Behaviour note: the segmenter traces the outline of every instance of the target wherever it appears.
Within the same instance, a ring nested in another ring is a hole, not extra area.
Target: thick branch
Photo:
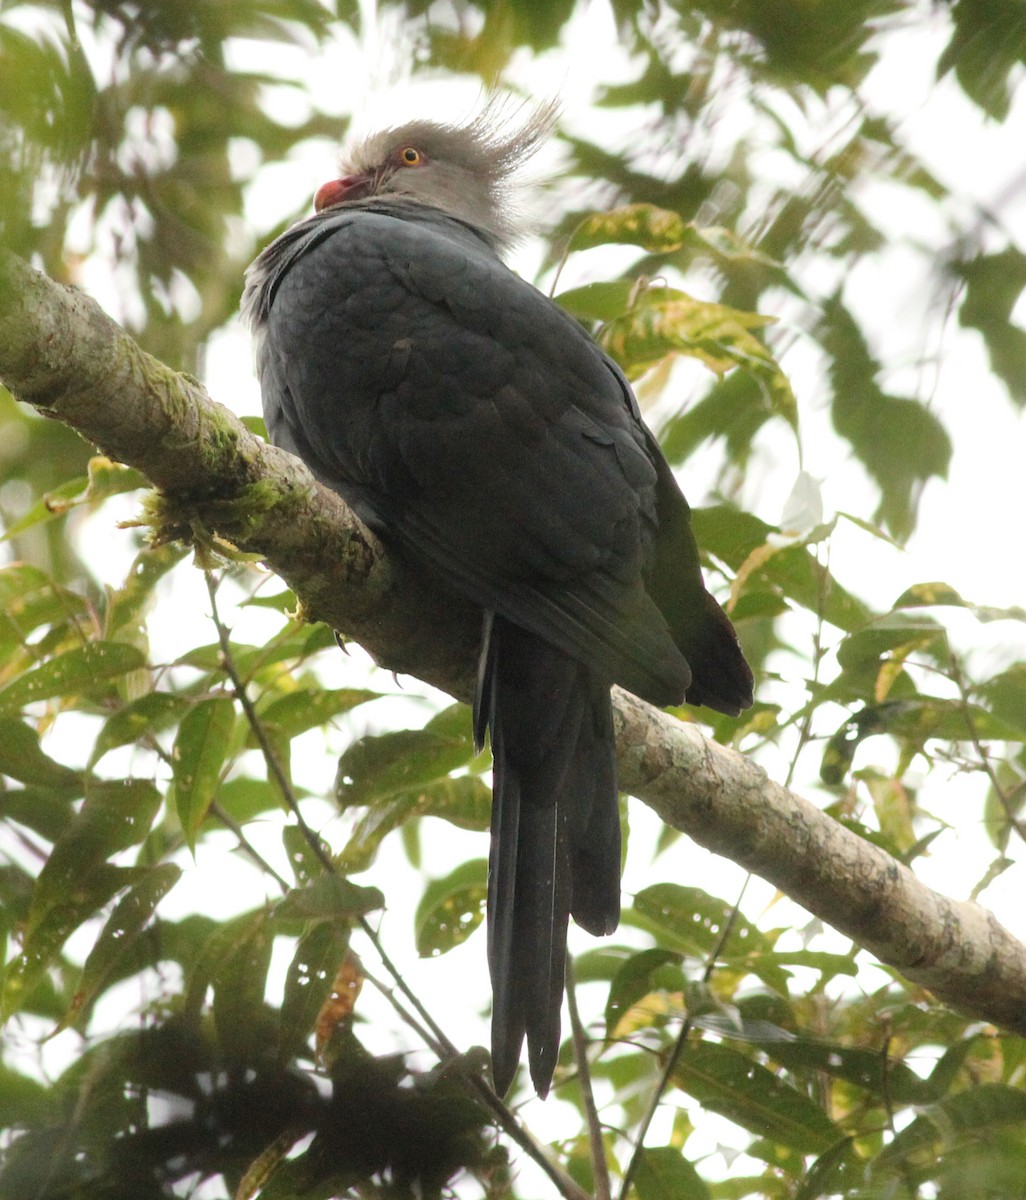
[[[199,385],[148,356],[84,294],[55,284],[10,255],[0,251],[0,377],[14,396],[73,427],[110,456],[139,468],[168,496],[169,522],[202,526],[263,557],[301,596],[307,617],[329,623],[364,645],[385,666],[420,677],[463,699],[469,698],[477,643],[478,613],[431,582],[395,561],[334,494],[315,483],[301,463],[253,437],[229,411],[211,401]],[[907,868],[777,784],[743,756],[706,740],[698,731],[618,690],[614,696],[622,786],[695,840],[769,880],[803,906],[963,1013],[1026,1034],[1026,950],[979,904],[949,900],[921,884]]]
[[[228,409],[212,401],[195,379],[175,372],[146,353],[83,292],[56,284],[8,252],[0,250],[0,379],[15,397],[72,427],[111,458],[138,468],[165,494],[163,534],[187,533],[189,525],[220,534],[244,551],[262,555],[300,596],[308,619],[324,621],[358,641],[385,667],[418,676],[463,699],[471,694],[480,618],[472,607],[386,556],[377,540],[334,493],[316,482],[302,463],[251,434]]]
[[[770,780],[759,766],[736,752],[704,738],[698,730],[618,689],[614,692],[620,778],[623,789],[644,800],[664,821],[689,835],[693,840],[758,874],[816,915],[958,1011],[1026,1034],[1026,947],[1010,934],[987,909],[975,903],[950,899],[922,884],[911,870],[880,848],[854,834],[812,804]]]

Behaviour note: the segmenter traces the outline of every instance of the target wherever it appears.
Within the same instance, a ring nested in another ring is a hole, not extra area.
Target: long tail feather
[[[501,1094],[507,1090],[516,1071],[525,1037],[532,1080],[539,1095],[547,1094],[558,1053],[569,913],[592,933],[609,933],[616,925],[619,913],[619,827],[609,686],[586,667],[498,616],[487,621],[480,682],[488,693],[477,698],[478,715],[487,713],[494,763],[493,806],[488,905],[489,960],[493,989],[492,1045],[494,1085]]]

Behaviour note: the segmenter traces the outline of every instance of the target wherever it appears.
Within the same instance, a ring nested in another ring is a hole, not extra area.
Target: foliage
[[[362,1022],[364,968],[351,948],[387,944],[406,895],[418,953],[436,957],[482,941],[483,847],[424,885],[418,879],[433,828],[479,832],[488,826],[488,792],[465,710],[403,700],[394,681],[340,660],[330,631],[304,625],[258,567],[198,557],[210,583],[211,631],[170,640],[160,622],[196,570],[181,548],[142,544],[117,587],[89,567],[87,537],[136,537],[107,531],[145,481],[0,395],[0,512],[9,553],[0,570],[0,923],[6,949],[0,1004],[11,1035],[0,1070],[0,1194],[50,1200],[181,1195],[302,1196],[518,1193],[505,1142],[495,1143],[475,1053],[453,1060],[422,1013],[412,1015],[402,1048],[433,1046],[446,1061],[426,1067],[382,1049]],[[901,143],[897,121],[871,108],[865,85],[890,35],[927,15],[901,0],[657,4],[613,0],[612,11],[634,75],[597,96],[606,116],[634,115],[631,144],[567,137],[574,173],[603,187],[600,213],[571,211],[552,239],[550,261],[572,272],[598,248],[634,255],[622,277],[577,282],[558,297],[652,394],[689,358],[711,371],[689,404],[658,407],[667,455],[692,470],[713,454],[718,494],[694,516],[711,578],[729,580],[731,610],[764,686],[758,707],[737,721],[716,717],[710,733],[815,784],[837,818],[911,864],[945,828],[918,793],[917,777],[950,768],[977,778],[994,859],[979,887],[1005,869],[1021,839],[1026,770],[1026,665],[1009,650],[978,680],[955,648],[958,620],[1022,623],[1026,613],[967,601],[947,584],[923,581],[877,607],[842,583],[831,548],[847,528],[885,546],[913,532],[924,483],[944,476],[956,451],[942,413],[896,383],[845,283],[892,235],[860,199],[874,185],[931,206],[948,233],[928,246],[937,287],[964,328],[977,331],[1012,406],[1026,398],[1025,337],[1013,314],[1026,282],[1026,258],[994,213],[983,223]],[[939,1009],[908,983],[865,970],[855,948],[743,913],[734,897],[681,885],[662,855],[643,890],[625,900],[624,930],[576,959],[608,1170],[637,1197],[993,1197],[1019,1193],[1026,1164],[1026,1043]],[[100,0],[0,7],[0,231],[6,244],[73,281],[90,255],[106,256],[125,285],[127,325],[147,348],[180,369],[199,370],[208,338],[233,314],[254,242],[243,226],[247,189],[261,169],[342,125],[313,108],[297,122],[275,116],[274,77],[238,67],[247,40],[300,44],[314,56],[359,26],[355,2]],[[867,511],[778,528],[742,508],[745,472],[757,476],[759,440],[800,446],[807,414],[784,373],[793,326],[813,343],[832,427],[873,483]],[[507,80],[564,39],[574,5],[471,0],[459,7],[413,0],[378,5],[412,62]],[[935,68],[994,120],[1006,117],[1025,56],[1021,5],[959,0],[931,17],[946,42]],[[235,843],[251,874],[230,919],[175,905],[195,860]],[[308,758],[326,753],[340,759],[332,813],[308,787]],[[572,1180],[598,1186],[585,1134],[553,1148]],[[555,1090],[587,1120],[586,1091],[567,1038]],[[753,117],[747,133],[717,145],[728,108],[743,102]],[[676,1116],[634,1153],[656,1093]],[[716,1154],[711,1113],[730,1123],[737,1165]],[[59,1032],[75,1054],[44,1070],[45,1039]],[[375,860],[398,847],[407,859],[402,879],[374,871]],[[841,133],[809,136],[839,110]],[[416,999],[396,984],[402,1012]]]

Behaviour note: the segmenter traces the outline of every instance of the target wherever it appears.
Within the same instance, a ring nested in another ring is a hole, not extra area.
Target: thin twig
[[[400,991],[438,1043],[430,1046],[443,1063],[452,1062],[468,1087],[492,1114],[503,1131],[542,1169],[566,1200],[591,1200],[565,1171],[555,1163],[483,1077],[469,1069],[457,1049],[408,985],[386,951],[377,933],[366,918],[361,915],[356,919]],[[204,567],[204,573],[223,666],[263,755],[269,772],[274,778],[286,807],[295,818],[314,855],[329,874],[338,875],[338,869],[319,836],[302,817],[295,794],[252,702],[233,658],[228,630],[219,616],[216,598],[217,584],[209,567]],[[421,1037],[425,1032],[414,1022],[409,1023]],[[395,1006],[397,1011],[407,1018],[401,1006]]]
[[[884,1017],[887,1028],[881,1048],[881,1092],[885,1110],[887,1127],[894,1138],[897,1134],[894,1118],[894,1110],[891,1089],[891,1072],[890,1047],[893,1039],[889,1029],[889,1019]],[[914,1200],[920,1193],[914,1182],[907,1155],[901,1155],[899,1161],[904,1186],[910,1200]]]
[[[973,718],[969,693],[961,667],[953,652],[949,657],[950,676],[958,689],[962,711],[970,739],[983,769],[989,780],[999,803],[1011,828],[1026,842],[1026,827],[1013,808],[1012,801],[999,779],[990,757],[982,743]]]
[[[601,1124],[595,1100],[587,1054],[588,1045],[585,1030],[581,1020],[576,997],[576,982],[572,957],[567,955],[565,970],[566,993],[575,1055],[588,1133],[594,1180],[594,1200],[611,1200],[611,1184]]]
[[[642,1156],[648,1131],[661,1102],[663,1095],[668,1088],[684,1049],[693,1026],[690,1016],[686,1016],[670,1053],[665,1062],[657,1085],[653,1092],[639,1127],[632,1155],[624,1174],[618,1200],[626,1200]],[[728,919],[715,946],[708,956],[702,979],[703,983],[708,984],[712,976],[716,963],[733,929],[740,911],[740,906],[751,877],[750,873],[745,879]]]
[[[619,1200],[627,1200],[628,1195],[645,1149],[645,1142],[649,1129],[681,1057],[692,1028],[691,1018],[687,1016],[684,1020],[674,1045],[665,1063],[657,1085],[653,1091],[640,1125],[631,1158],[625,1171],[619,1195]]]
[[[209,811],[234,834],[242,850],[248,857],[277,883],[284,893],[291,890],[291,886],[259,852],[248,840],[242,828],[218,802],[214,801],[210,806]]]
[[[211,614],[217,632],[222,665],[228,677],[248,723],[259,745],[269,772],[273,777],[287,808],[295,818],[314,855],[327,872],[335,873],[335,865],[325,849],[320,837],[307,823],[301,813],[293,790],[272,743],[249,695],[245,684],[236,666],[231,648],[228,629],[220,618],[216,597],[217,585],[209,567],[204,567],[204,574],[211,607]]]
[[[361,973],[390,1005],[405,1024],[415,1031],[442,1062],[451,1057],[442,1045],[434,1037],[430,1029],[420,1023],[417,1017],[404,1007],[396,995],[397,988],[387,986],[385,982],[369,972],[361,965]]]

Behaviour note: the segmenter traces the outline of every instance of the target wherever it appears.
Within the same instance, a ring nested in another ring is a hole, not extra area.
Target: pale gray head
[[[533,154],[552,131],[558,115],[558,104],[551,102],[525,113],[524,105],[511,112],[506,102],[492,102],[467,125],[440,124],[419,120],[379,132],[350,147],[343,154],[340,177],[322,186],[315,195],[316,210],[374,197],[399,197],[439,208],[481,230],[497,249],[508,248],[517,238],[517,214],[511,189],[517,169]]]

